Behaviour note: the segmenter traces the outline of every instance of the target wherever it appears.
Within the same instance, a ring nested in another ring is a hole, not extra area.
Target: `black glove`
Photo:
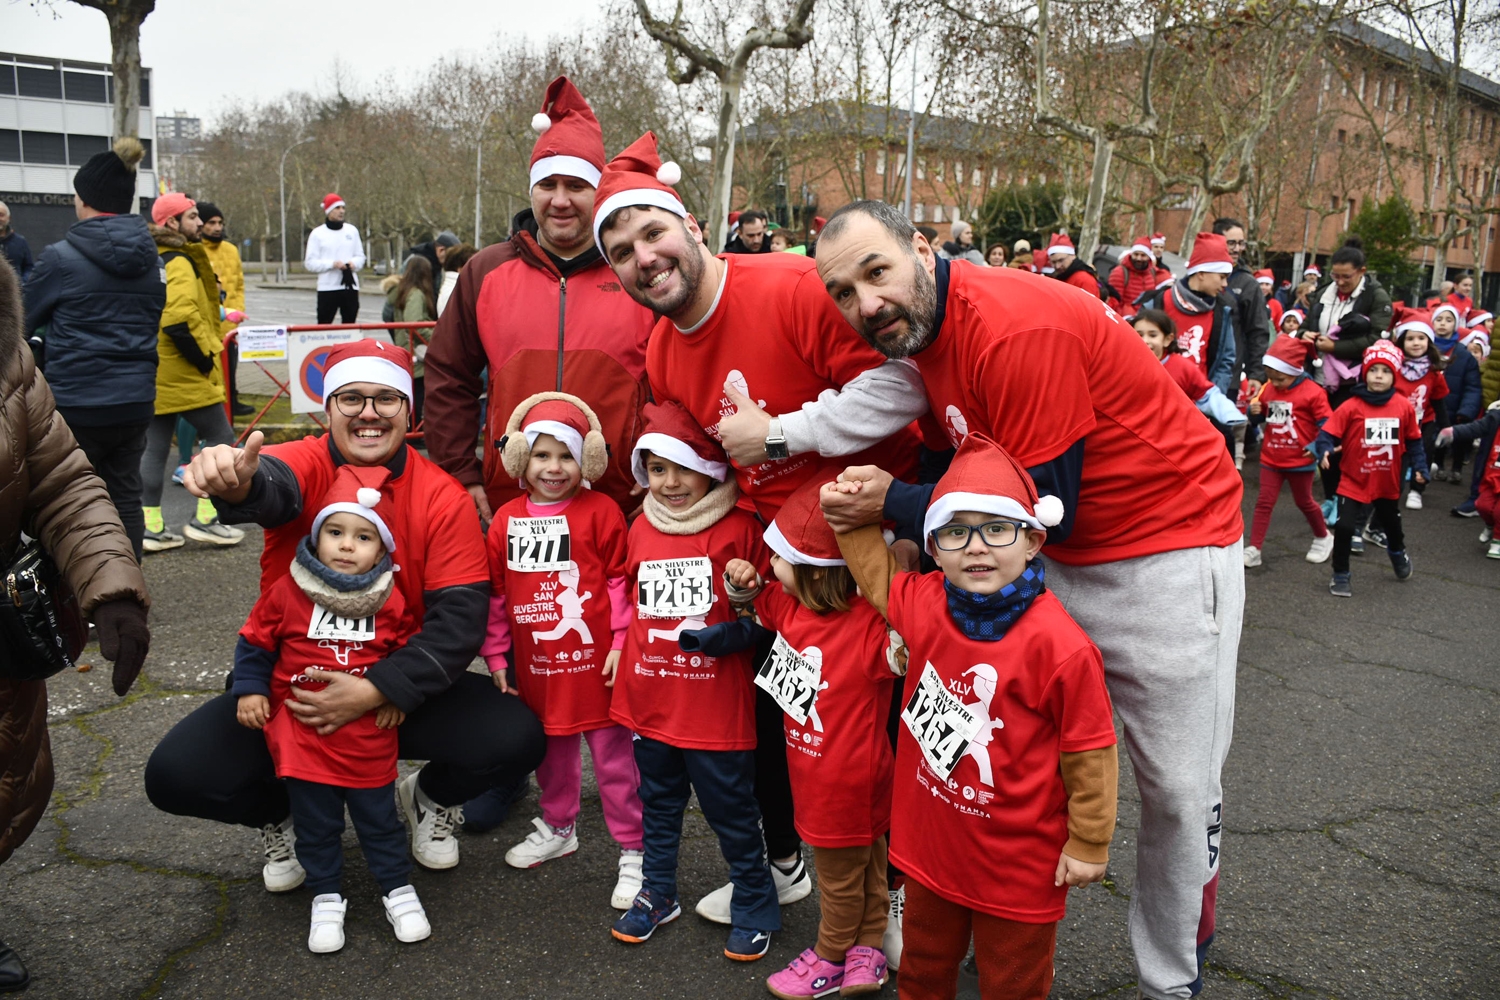
[[[140,671],[149,650],[150,636],[146,609],[134,599],[124,598],[103,603],[95,608],[92,616],[98,632],[101,652],[105,658],[114,662],[112,682],[116,694],[123,697],[129,690]]]
[[[1353,339],[1368,336],[1372,331],[1372,325],[1369,317],[1358,314],[1350,314],[1342,319],[1339,325],[1339,331],[1340,339]]]

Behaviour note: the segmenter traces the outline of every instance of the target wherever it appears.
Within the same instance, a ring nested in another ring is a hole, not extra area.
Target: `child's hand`
[[[241,695],[237,703],[237,719],[240,724],[248,728],[259,730],[263,729],[268,719],[269,713],[269,701],[266,696],[257,694]]]
[[[503,693],[518,694],[517,689],[508,682],[508,663],[503,653],[485,656],[486,663],[490,670],[492,678],[497,688]]]
[[[921,552],[916,543],[909,539],[898,539],[888,548],[902,570],[908,572],[917,572],[920,567]]]
[[[1248,408],[1250,413],[1254,415],[1260,415],[1262,408],[1262,406],[1258,398],[1252,398]]]
[[[744,559],[730,559],[726,565],[725,576],[731,584],[743,591],[757,590],[762,587],[763,582],[754,565]]]
[[[856,480],[848,482],[833,482],[825,484],[821,487],[821,492],[829,492],[850,495],[858,494],[863,488],[865,484],[863,480]]]
[[[406,718],[405,713],[393,704],[388,703],[379,707],[376,711],[376,724],[378,729],[388,729],[395,728],[402,724]]]
[[[622,654],[621,650],[615,649],[608,652],[602,671],[606,687],[611,688],[615,685],[618,665]]]
[[[1327,470],[1330,466],[1330,453],[1325,453],[1322,458],[1319,464],[1321,468]]]
[[[1095,864],[1084,862],[1062,853],[1056,869],[1054,885],[1061,886],[1065,883],[1070,886],[1081,887],[1102,880],[1106,873],[1107,864]]]

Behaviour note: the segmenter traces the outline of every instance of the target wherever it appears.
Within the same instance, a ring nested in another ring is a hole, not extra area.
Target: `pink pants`
[[[642,806],[638,795],[639,775],[634,756],[631,732],[623,726],[613,725],[568,736],[548,736],[546,754],[536,773],[541,792],[540,805],[544,821],[554,829],[572,827],[579,813],[582,778],[580,735],[587,738],[606,823],[612,836],[624,850],[643,851]]]
[[[1253,514],[1250,545],[1258,548],[1262,546],[1283,481],[1290,486],[1294,503],[1306,518],[1316,538],[1326,537],[1328,531],[1319,506],[1312,496],[1313,471],[1294,471],[1277,469],[1262,464],[1260,470],[1259,490]]]

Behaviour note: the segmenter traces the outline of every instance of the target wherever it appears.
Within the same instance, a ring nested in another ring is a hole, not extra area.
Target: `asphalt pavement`
[[[720,957],[724,929],[694,917],[690,905],[727,879],[714,839],[696,808],[687,817],[681,860],[685,915],[642,947],[623,946],[608,936],[615,856],[587,773],[578,854],[526,872],[506,867],[503,853],[530,830],[536,790],[490,835],[464,835],[459,868],[413,876],[434,927],[430,940],[409,946],[394,941],[351,832],[347,838],[348,945],[339,955],[313,956],[305,948],[310,897],[305,890],[271,896],[259,884],[259,838],[253,831],[159,814],[143,796],[142,771],[150,750],[175,721],[221,690],[237,632],[257,593],[259,532],[234,549],[188,546],[145,559],[153,599],[151,656],[134,693],[121,701],[110,690],[108,664],[89,651],[90,671],[60,675],[48,684],[57,782],[53,805],[30,840],[0,870],[0,937],[17,948],[31,967],[35,998],[376,997],[654,998],[768,996],[762,981],[815,940],[816,897],[783,909],[785,925],[766,960],[745,966]],[[1226,816],[1217,929],[1202,995],[1216,999],[1392,1000],[1500,997],[1500,852],[1494,827],[1500,798],[1500,562],[1485,559],[1478,522],[1449,516],[1460,489],[1442,482],[1428,489],[1428,509],[1404,514],[1415,575],[1399,583],[1378,548],[1355,560],[1352,601],[1327,594],[1329,568],[1304,562],[1309,530],[1286,496],[1275,514],[1262,568],[1249,570],[1234,740],[1224,777]],[[1058,939],[1055,999],[1135,996],[1127,926],[1139,802],[1127,766],[1107,884],[1073,892]],[[182,488],[167,485],[166,522],[179,530],[193,509]],[[287,312],[310,293],[276,291],[255,296],[283,296]],[[1255,486],[1254,466],[1248,469],[1247,515]]]

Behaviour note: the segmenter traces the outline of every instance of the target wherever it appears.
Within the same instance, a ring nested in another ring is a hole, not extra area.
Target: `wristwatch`
[[[783,460],[791,457],[779,417],[772,417],[769,422],[768,431],[764,443],[765,448],[768,458],[775,460]]]

